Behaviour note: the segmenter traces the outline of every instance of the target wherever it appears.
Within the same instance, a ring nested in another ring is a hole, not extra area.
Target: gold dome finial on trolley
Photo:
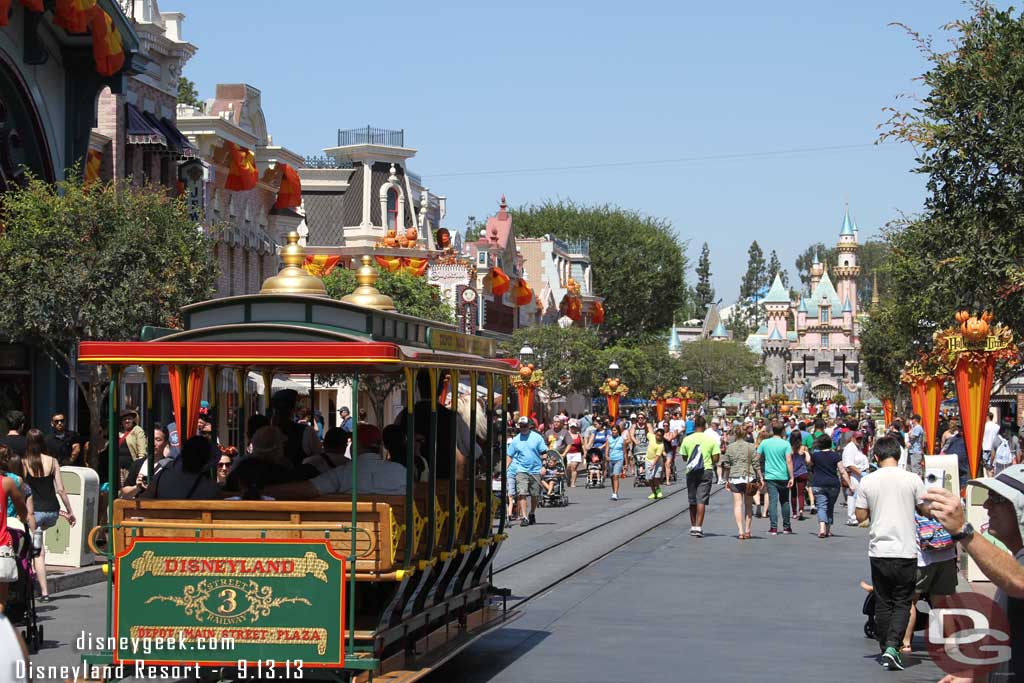
[[[305,250],[298,244],[299,236],[297,232],[292,231],[287,234],[287,244],[282,251],[282,257],[285,267],[276,274],[266,279],[261,287],[260,294],[299,294],[303,295],[328,296],[324,285],[321,279],[310,274],[304,270]]]
[[[355,274],[358,285],[352,293],[342,297],[341,302],[387,311],[396,311],[392,297],[383,294],[374,286],[378,277],[377,270],[371,264],[371,258],[368,254],[361,257],[362,264]]]

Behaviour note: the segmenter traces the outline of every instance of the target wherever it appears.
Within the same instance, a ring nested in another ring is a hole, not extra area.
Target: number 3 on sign
[[[241,680],[273,680],[277,679],[286,680],[294,680],[303,679],[304,675],[303,668],[303,660],[285,660],[281,662],[271,659],[250,661],[239,659],[236,666],[237,670],[236,677]]]
[[[224,601],[217,609],[218,612],[222,614],[233,614],[237,608],[237,592],[231,589],[224,589],[218,594]]]

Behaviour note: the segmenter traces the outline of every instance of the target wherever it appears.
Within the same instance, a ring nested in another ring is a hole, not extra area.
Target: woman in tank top
[[[72,511],[68,496],[63,486],[58,461],[46,453],[44,437],[39,429],[30,429],[27,434],[27,446],[23,464],[24,478],[31,488],[37,528],[44,531],[56,524],[60,513],[59,497],[66,509],[68,522],[73,527],[76,523],[76,519]],[[34,560],[34,564],[40,588],[42,602],[49,602],[45,563],[45,543],[42,550]]]

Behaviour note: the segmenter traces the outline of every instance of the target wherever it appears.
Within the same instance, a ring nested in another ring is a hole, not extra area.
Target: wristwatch
[[[957,541],[968,542],[974,537],[975,530],[972,524],[966,523],[960,532],[951,535],[952,540]]]

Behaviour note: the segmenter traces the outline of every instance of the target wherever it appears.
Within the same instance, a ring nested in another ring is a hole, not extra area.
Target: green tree
[[[695,290],[695,294],[696,302],[700,311],[706,310],[706,307],[714,301],[715,291],[711,284],[710,256],[708,243],[703,244],[696,271],[697,277],[697,282]]]
[[[920,79],[927,94],[907,110],[892,109],[882,136],[913,144],[917,153],[915,171],[927,176],[927,194],[923,214],[891,224],[884,234],[891,253],[885,269],[888,281],[880,293],[895,319],[909,322],[890,331],[903,335],[889,342],[904,352],[929,343],[932,330],[952,324],[956,309],[991,309],[997,321],[1008,325],[1020,341],[1024,334],[1024,125],[1024,16],[1011,9],[1002,11],[982,0],[975,1],[969,17],[948,24],[953,49],[943,52],[934,51],[931,40],[910,32],[930,65]],[[885,321],[868,321],[864,333],[885,332]]]
[[[755,239],[748,249],[748,263],[746,271],[741,281],[740,294],[741,299],[753,298],[763,289],[767,271],[763,251]]]
[[[83,187],[77,169],[70,169],[66,180],[53,186],[37,179],[0,196],[4,227],[0,232],[0,290],[13,294],[0,299],[0,335],[45,350],[79,387],[89,408],[91,443],[95,445],[88,461],[98,464],[99,431],[102,423],[101,407],[108,389],[109,376],[104,366],[83,366],[72,377],[69,371],[80,341],[136,340],[145,325],[174,326],[181,307],[210,296],[216,276],[211,240],[196,228],[182,202],[168,197],[164,187],[137,188],[113,182]]]
[[[788,273],[782,266],[779,258],[775,250],[772,249],[766,269],[764,284],[770,287],[777,273],[780,277],[781,281],[784,286],[789,287],[789,277]]]
[[[633,346],[620,344],[603,349],[599,355],[599,369],[603,372],[614,360],[620,367],[619,376],[630,389],[629,395],[646,401],[656,386],[678,386],[683,383],[681,378],[685,375],[678,360],[670,356],[664,342]]]
[[[688,378],[688,385],[708,397],[719,399],[748,387],[762,387],[768,382],[768,375],[761,362],[761,357],[751,351],[740,341],[723,341],[697,340],[683,345],[678,362],[680,372]]]
[[[180,76],[178,83],[178,92],[177,103],[188,105],[198,108],[202,112],[205,108],[205,103],[199,98],[198,91],[194,82],[184,76]]]
[[[609,343],[650,330],[667,329],[673,322],[673,316],[680,308],[685,298],[686,243],[680,241],[668,222],[608,205],[584,207],[569,201],[547,202],[540,205],[520,208],[513,212],[513,222],[518,236],[539,237],[548,234],[567,240],[589,239],[594,292],[604,298],[606,318],[600,329],[602,337]]]
[[[554,398],[573,393],[592,395],[603,376],[602,371],[608,364],[602,365],[599,340],[596,331],[573,326],[563,328],[557,325],[545,325],[518,329],[513,333],[512,341],[502,349],[508,357],[518,357],[521,348],[528,345],[533,351],[531,362],[544,373],[544,389]]]
[[[810,274],[811,266],[825,258],[826,248],[822,242],[816,242],[805,249],[795,260],[795,267],[802,286],[803,293],[807,294],[811,294],[811,276]]]
[[[403,314],[450,324],[455,323],[455,316],[452,307],[442,299],[437,287],[429,284],[425,278],[412,275],[403,271],[391,272],[378,269],[377,289],[382,293],[392,297],[397,311]],[[354,270],[339,267],[334,269],[323,281],[329,296],[338,299],[354,291],[357,285]]]

